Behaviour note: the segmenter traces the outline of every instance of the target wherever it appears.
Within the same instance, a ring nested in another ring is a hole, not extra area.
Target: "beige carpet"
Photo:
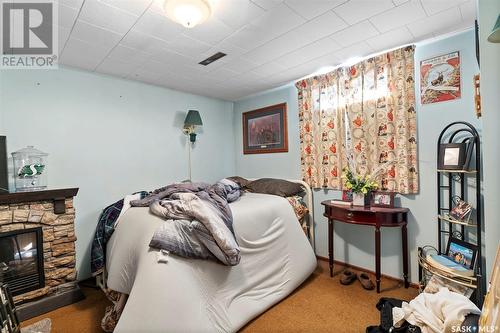
[[[241,332],[247,333],[262,332],[333,332],[337,333],[350,332],[365,332],[366,326],[379,323],[379,313],[375,307],[380,297],[394,297],[409,300],[417,295],[417,289],[404,289],[394,280],[382,279],[382,293],[378,294],[374,291],[365,291],[358,282],[348,286],[339,285],[339,275],[332,278],[328,276],[325,262],[319,262],[318,269],[306,282],[287,298],[267,311],[244,327]],[[47,317],[52,320],[53,333],[79,332],[84,333],[102,332],[99,325],[105,306],[109,304],[100,291],[88,288],[82,288],[87,298],[80,302],[51,312],[23,323],[24,326]],[[341,270],[340,266],[337,271]]]

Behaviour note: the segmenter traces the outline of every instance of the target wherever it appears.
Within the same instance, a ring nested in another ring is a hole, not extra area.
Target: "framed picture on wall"
[[[428,104],[452,100],[459,99],[461,96],[461,80],[460,57],[459,51],[456,51],[421,61],[420,66],[420,82],[421,104]]]
[[[244,154],[254,154],[269,153],[288,152],[287,113],[286,103],[282,103],[251,111],[244,112],[242,116],[243,126],[243,150]]]

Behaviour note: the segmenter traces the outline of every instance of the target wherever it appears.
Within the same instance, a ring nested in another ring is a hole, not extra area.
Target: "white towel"
[[[402,308],[393,307],[393,318],[395,327],[400,327],[404,319],[411,324],[420,327],[423,333],[446,333],[453,332],[452,327],[455,327],[455,333],[464,320],[466,315],[471,314],[481,314],[480,309],[466,297],[457,293],[449,291],[448,289],[443,287],[436,294],[425,293],[421,293],[409,303],[403,302]]]

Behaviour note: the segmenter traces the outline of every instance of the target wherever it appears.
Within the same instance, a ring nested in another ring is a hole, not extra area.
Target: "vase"
[[[353,200],[352,202],[354,206],[365,206],[366,204],[366,198],[364,194],[362,193],[353,193]]]

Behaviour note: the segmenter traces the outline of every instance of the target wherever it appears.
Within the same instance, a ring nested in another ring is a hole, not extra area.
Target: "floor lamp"
[[[189,136],[188,149],[188,153],[189,181],[193,180],[192,179],[192,172],[191,153],[192,147],[196,141],[197,134],[195,132],[196,126],[202,126],[203,124],[198,110],[189,110],[186,116],[184,123],[183,132]]]

